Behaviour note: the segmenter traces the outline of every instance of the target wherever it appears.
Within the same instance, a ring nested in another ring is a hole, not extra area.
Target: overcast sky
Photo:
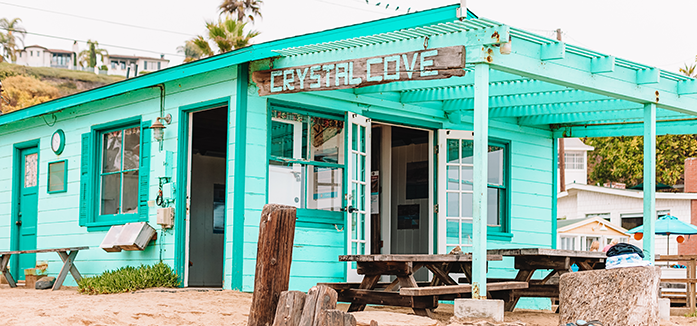
[[[694,62],[697,51],[697,42],[693,17],[697,10],[697,1],[691,0],[602,0],[567,1],[557,0],[467,0],[468,8],[478,15],[546,36],[552,36],[553,29],[560,28],[564,31],[564,41],[603,53],[672,71],[676,71],[686,63]],[[221,0],[171,1],[151,0],[123,0],[112,2],[89,0],[0,0],[0,18],[22,18],[22,25],[30,32],[70,39],[66,40],[35,35],[26,35],[25,45],[39,44],[46,47],[68,50],[72,48],[72,40],[84,41],[90,39],[99,41],[110,53],[147,56],[158,56],[161,52],[174,64],[180,64],[183,57],[177,55],[176,48],[195,35],[204,33],[205,21],[219,18],[217,8]],[[406,13],[405,9],[422,10],[455,3],[457,0],[380,0],[381,6],[375,6],[376,0],[340,0],[265,0],[262,9],[263,18],[251,27],[263,33],[255,39],[256,43],[373,20]],[[46,11],[66,13],[91,19],[63,15]],[[131,27],[109,23],[104,21],[143,27]],[[85,48],[85,43],[79,43],[81,50]],[[38,8],[42,11],[22,7]]]

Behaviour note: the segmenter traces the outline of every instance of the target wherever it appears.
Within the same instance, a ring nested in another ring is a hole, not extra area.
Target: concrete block
[[[606,326],[630,326],[659,325],[658,318],[658,299],[660,275],[660,268],[655,266],[620,268],[608,270],[595,270],[563,274],[560,278],[560,324],[564,325],[579,320],[598,320]]]
[[[454,299],[454,317],[462,319],[491,319],[495,322],[502,322],[504,319],[504,304],[503,300],[498,300],[488,299],[484,300],[472,299]]]
[[[659,298],[658,301],[658,319],[666,321],[670,320],[670,299],[666,298]]]

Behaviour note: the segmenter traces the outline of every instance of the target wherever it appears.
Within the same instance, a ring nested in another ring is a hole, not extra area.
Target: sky
[[[553,37],[553,31],[558,28],[562,29],[565,42],[621,58],[675,72],[685,64],[694,63],[697,52],[697,41],[694,36],[695,26],[691,18],[697,10],[697,1],[691,0],[583,0],[467,0],[467,7],[477,15],[545,36]],[[182,63],[183,56],[175,49],[194,36],[204,34],[206,20],[217,20],[219,16],[217,8],[222,0],[199,0],[193,1],[171,0],[123,0],[112,2],[89,0],[0,0],[0,18],[22,18],[22,25],[28,32],[52,36],[26,35],[24,45],[37,44],[48,48],[70,50],[74,39],[79,41],[80,50],[86,49],[85,40],[96,40],[112,54],[135,55],[156,57],[162,54],[171,61],[170,65]],[[257,43],[374,20],[415,11],[419,11],[460,2],[452,0],[263,0],[262,12],[263,18],[250,27],[262,33],[253,42]]]

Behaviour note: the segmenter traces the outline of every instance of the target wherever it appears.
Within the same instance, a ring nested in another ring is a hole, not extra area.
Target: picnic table
[[[0,251],[0,271],[4,276],[9,285],[13,288],[17,286],[16,283],[7,266],[12,255],[19,254],[44,253],[51,252],[57,252],[63,262],[63,266],[53,286],[52,290],[58,290],[62,285],[62,284],[69,271],[75,280],[79,281],[82,279],[80,274],[74,264],[75,257],[80,250],[86,250],[90,247],[72,247],[68,248],[46,249],[11,251]]]
[[[578,266],[580,271],[605,268],[606,253],[601,252],[579,251],[537,248],[527,249],[499,249],[486,251],[490,255],[497,255],[515,258],[514,267],[519,271],[514,279],[490,279],[486,282],[502,282],[507,281],[526,282],[529,287],[522,289],[514,289],[494,292],[491,297],[504,300],[504,309],[512,312],[521,297],[543,297],[555,299],[559,299],[559,290],[558,278],[562,274],[570,272],[573,264]],[[533,273],[538,270],[552,270],[543,280],[532,280]]]
[[[363,310],[367,304],[373,304],[408,307],[412,308],[417,315],[428,316],[434,308],[438,307],[438,300],[451,300],[457,297],[464,297],[472,292],[472,284],[459,284],[448,274],[455,273],[463,273],[471,280],[472,262],[472,254],[450,255],[424,255],[345,255],[339,256],[339,261],[356,262],[357,266],[357,273],[364,276],[362,283],[321,283],[335,289],[338,294],[338,301],[350,302],[349,312]],[[487,284],[487,291],[496,291],[523,288],[527,287],[527,283],[513,281],[494,284]],[[431,282],[417,283],[412,274],[422,268],[426,268],[432,272],[434,277]],[[384,275],[397,276],[392,283],[379,283],[380,278]],[[488,255],[487,261],[502,261],[502,255]]]

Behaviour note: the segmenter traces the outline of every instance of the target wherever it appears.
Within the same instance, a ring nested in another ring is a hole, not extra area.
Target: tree
[[[679,72],[689,77],[697,78],[697,66],[696,64],[692,64],[688,66],[686,63],[683,68],[679,68]],[[697,57],[696,55],[695,62],[697,62]]]
[[[0,46],[2,46],[3,52],[2,56],[12,62],[17,61],[17,54],[22,50],[19,45],[21,43],[22,48],[24,44],[23,42],[27,30],[20,26],[21,18],[15,18],[10,20],[6,18],[2,18],[0,21],[0,29],[5,31],[4,35],[0,34]]]
[[[184,52],[187,57],[184,61],[188,62],[226,52],[245,47],[251,44],[251,39],[259,35],[258,31],[253,30],[245,33],[244,30],[247,24],[239,22],[229,17],[224,20],[219,19],[218,22],[207,21],[206,26],[208,33],[207,37],[199,36],[186,42],[184,46],[177,47],[179,52]],[[187,54],[188,50],[191,55]]]
[[[222,4],[218,7],[222,14],[229,14],[237,17],[237,22],[244,22],[246,19],[250,22],[254,23],[255,16],[262,18],[260,5],[264,4],[262,0],[223,0]]]
[[[583,142],[596,148],[588,154],[589,184],[602,184],[608,182],[622,182],[630,186],[634,186],[643,180],[643,137],[616,137],[586,138]],[[697,135],[666,135],[656,137],[656,161],[657,181],[665,184],[672,185],[684,183],[684,160],[688,158],[697,156]]]
[[[104,64],[104,57],[108,56],[108,51],[104,49],[100,49],[97,41],[87,40],[88,49],[81,51],[78,56],[78,60],[80,65],[84,67],[88,67],[93,68],[97,65],[97,55],[100,55],[100,59]]]

